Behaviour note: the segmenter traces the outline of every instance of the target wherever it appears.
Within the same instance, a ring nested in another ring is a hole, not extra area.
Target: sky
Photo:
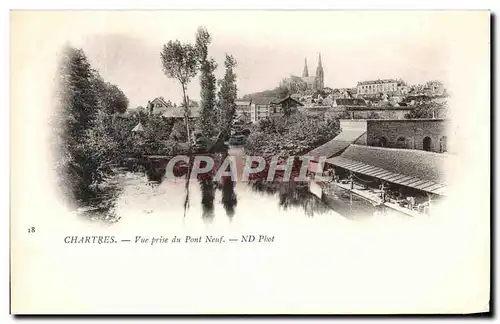
[[[399,12],[283,11],[123,11],[102,13],[79,13],[69,17],[72,26],[87,26],[80,30],[79,37],[70,40],[72,45],[83,48],[92,66],[100,72],[104,79],[118,85],[129,98],[131,108],[146,105],[147,101],[159,96],[178,103],[182,95],[180,84],[175,80],[167,78],[163,73],[160,58],[161,47],[171,39],[194,43],[197,26],[205,26],[212,35],[213,40],[209,47],[209,56],[213,57],[219,65],[215,75],[220,79],[224,72],[223,62],[226,53],[233,55],[239,63],[236,69],[239,96],[276,87],[283,78],[292,74],[301,76],[306,57],[310,75],[315,74],[319,52],[322,57],[325,85],[332,88],[355,87],[358,81],[382,78],[401,78],[411,85],[437,79],[447,83],[449,76],[449,66],[453,45],[456,40],[456,27],[463,22],[458,12]],[[199,99],[199,80],[196,76],[188,86],[188,95],[195,100]]]

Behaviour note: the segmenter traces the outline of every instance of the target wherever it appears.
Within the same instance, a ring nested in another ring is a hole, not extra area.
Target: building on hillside
[[[287,110],[291,113],[298,110],[297,109],[298,107],[302,107],[303,105],[301,102],[295,99],[291,96],[286,97],[281,99],[273,100],[270,105],[270,116],[283,115]]]
[[[396,103],[400,103],[404,101],[406,97],[406,94],[403,93],[399,90],[398,90],[390,96],[390,100]]]
[[[283,80],[280,85],[289,89],[294,92],[309,90],[319,91],[324,89],[324,70],[322,64],[321,58],[321,54],[319,54],[318,61],[318,65],[316,71],[316,75],[309,75],[307,63],[307,58],[305,59],[303,72],[301,77],[293,75]]]
[[[439,95],[443,95],[445,91],[444,84],[443,82],[436,80],[432,80],[434,81],[428,81],[425,85],[423,91],[424,94],[434,96]]]
[[[251,121],[251,113],[252,105],[251,107],[252,101],[250,100],[237,100],[236,102],[235,100],[236,108],[236,118],[241,121],[246,123]]]
[[[149,102],[148,100],[147,111],[148,114],[154,116],[159,116],[163,118],[184,118],[185,114],[183,106],[178,106],[170,101],[166,101],[163,97],[158,97]],[[188,118],[199,118],[199,107],[197,102],[188,99],[189,103]]]
[[[162,97],[158,97],[150,101],[149,100],[147,106],[148,114],[153,115],[161,115],[168,109],[174,106],[173,102],[167,101]]]
[[[335,90],[329,87],[324,87],[323,90],[324,93],[328,95],[328,94],[332,94],[334,91]]]
[[[273,99],[263,98],[260,98],[252,100],[251,107],[251,121],[252,123],[256,123],[260,121],[269,117],[269,110],[270,104]]]
[[[357,87],[357,96],[374,96],[380,94],[380,93],[389,94],[395,93],[399,91],[403,94],[408,93],[408,87],[406,83],[402,80],[390,79],[377,79],[379,80],[362,81],[358,82]]]
[[[253,124],[263,119],[269,118],[271,117],[282,116],[284,112],[288,109],[291,111],[295,110],[299,107],[304,105],[299,101],[290,96],[280,99],[257,99],[251,102],[251,120]]]

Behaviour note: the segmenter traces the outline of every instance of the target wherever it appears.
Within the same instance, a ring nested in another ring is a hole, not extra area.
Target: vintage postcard
[[[11,314],[460,314],[490,311],[490,11],[394,11],[134,10],[130,11],[11,11],[11,209],[10,213],[11,285]]]

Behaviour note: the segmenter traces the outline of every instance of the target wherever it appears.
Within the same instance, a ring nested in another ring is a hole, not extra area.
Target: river
[[[178,221],[182,222],[194,220],[209,224],[215,222],[231,222],[235,219],[244,217],[258,220],[264,218],[268,221],[276,221],[282,218],[301,217],[325,217],[342,218],[350,220],[364,220],[372,218],[380,213],[374,206],[362,199],[340,192],[335,197],[319,198],[310,192],[307,183],[271,183],[263,181],[213,183],[196,180],[190,180],[188,187],[185,179],[168,179],[164,176],[153,180],[146,172],[133,172],[121,169],[109,183],[110,193],[88,203],[82,213],[95,218],[102,218],[111,222],[122,221],[124,217],[168,217],[169,221]],[[229,154],[242,156],[242,149],[232,148]]]

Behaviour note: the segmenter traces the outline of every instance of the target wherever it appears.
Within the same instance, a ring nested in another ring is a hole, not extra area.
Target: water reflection
[[[207,222],[211,222],[215,215],[214,210],[214,206],[215,192],[216,186],[213,180],[212,176],[211,176],[198,180],[202,197],[201,199],[202,211],[202,218]]]
[[[222,177],[219,187],[222,193],[222,197],[221,202],[225,210],[227,216],[231,218],[235,215],[235,209],[237,202],[237,197],[235,191],[235,184],[230,177]]]
[[[118,169],[116,177],[106,183],[104,187],[95,197],[91,197],[82,203],[84,214],[94,218],[98,218],[113,222],[119,220],[120,213],[132,211],[142,213],[160,213],[179,217],[196,214],[206,223],[212,223],[217,215],[224,214],[230,220],[237,216],[237,209],[238,199],[245,207],[248,202],[260,201],[259,206],[270,206],[267,202],[278,207],[281,213],[301,211],[308,217],[324,214],[341,215],[348,218],[359,218],[363,215],[373,216],[376,210],[372,205],[343,192],[339,192],[332,196],[318,198],[311,193],[307,182],[285,182],[279,181],[269,182],[265,179],[258,179],[247,182],[233,182],[230,176],[224,177],[220,180],[216,181],[213,174],[206,174],[190,181],[185,181],[190,178],[189,172],[179,179],[175,180],[165,178],[165,168],[158,168],[130,169],[124,168]],[[118,200],[122,209],[121,212],[117,211],[116,204]],[[242,210],[241,215],[245,214],[249,210]],[[193,210],[189,211],[191,205]]]
[[[96,220],[101,220],[112,223],[119,221],[121,218],[116,211],[116,203],[118,198],[122,193],[122,188],[117,181],[108,181],[105,185],[94,188],[94,190],[89,192],[85,197],[77,202],[77,211],[80,215]]]
[[[254,180],[249,183],[250,187],[256,192],[264,194],[272,197],[276,195],[280,208],[286,211],[291,208],[302,208],[304,211],[306,216],[311,217],[317,214],[321,214],[331,212],[331,209],[314,195],[310,193],[307,182],[296,182],[292,181],[284,182],[268,182],[264,179],[257,180]]]

